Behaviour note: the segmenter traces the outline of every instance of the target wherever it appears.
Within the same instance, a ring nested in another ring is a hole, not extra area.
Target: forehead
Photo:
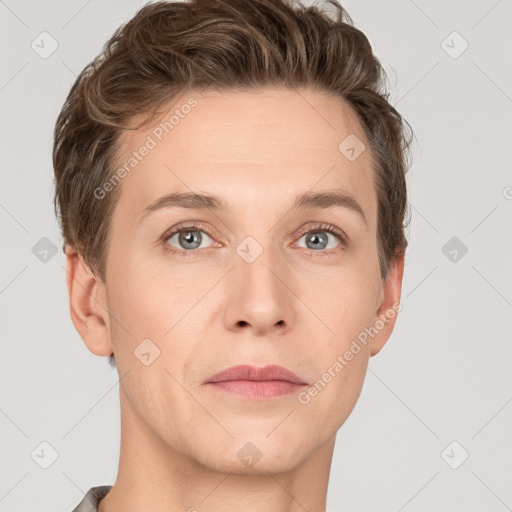
[[[361,125],[355,113],[343,99],[311,90],[263,89],[258,91],[230,92],[206,91],[185,93],[159,110],[164,113],[139,130],[126,131],[119,139],[116,169],[124,165],[128,171],[120,184],[123,190],[116,209],[136,220],[147,205],[163,194],[175,191],[206,191],[226,198],[229,204],[249,206],[248,202],[253,201],[255,208],[264,208],[312,189],[342,189],[357,197],[370,221],[375,215],[376,209],[370,151]],[[346,147],[355,145],[356,152],[367,147],[356,159],[347,158]],[[130,160],[135,166],[126,165]]]

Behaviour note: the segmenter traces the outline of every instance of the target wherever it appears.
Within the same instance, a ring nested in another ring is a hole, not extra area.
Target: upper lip
[[[286,381],[297,384],[306,384],[301,378],[291,371],[283,367],[276,365],[267,366],[260,368],[249,365],[240,365],[238,366],[230,367],[208,378],[206,383],[212,383],[226,381],[242,380],[261,381],[279,380]]]

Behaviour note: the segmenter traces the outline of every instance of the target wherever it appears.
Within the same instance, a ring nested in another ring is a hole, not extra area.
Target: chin
[[[224,443],[215,443],[216,449],[206,454],[205,459],[205,451],[200,449],[198,462],[215,470],[222,473],[240,475],[261,475],[285,473],[292,470],[300,464],[308,455],[304,443],[286,443],[278,436],[271,441],[265,438],[265,434],[261,434],[261,437],[246,437],[242,440],[231,438]]]

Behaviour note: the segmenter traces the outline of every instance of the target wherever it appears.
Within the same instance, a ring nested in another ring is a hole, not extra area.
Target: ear
[[[90,351],[94,354],[100,356],[107,356],[114,352],[110,337],[109,320],[106,297],[106,287],[99,277],[95,277],[85,264],[82,258],[77,252],[75,248],[67,244],[65,248],[66,260],[66,279],[69,297],[71,318],[76,329]]]
[[[391,263],[389,273],[383,284],[382,293],[382,300],[376,313],[371,331],[374,335],[370,341],[370,357],[378,354],[389,338],[394,328],[398,313],[401,308],[400,301],[401,295],[402,281],[404,269],[404,255],[402,255]]]

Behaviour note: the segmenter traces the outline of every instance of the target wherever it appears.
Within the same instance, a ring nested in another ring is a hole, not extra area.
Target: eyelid
[[[314,231],[325,231],[338,236],[343,244],[346,245],[348,244],[348,238],[345,232],[333,225],[321,222],[319,223],[307,224],[299,229],[298,236],[299,238],[308,233]]]
[[[197,221],[185,221],[182,223],[180,223],[168,229],[164,233],[160,238],[164,243],[171,237],[180,232],[189,230],[190,231],[202,231],[208,235],[212,240],[215,238],[211,233],[214,229],[201,222]]]

